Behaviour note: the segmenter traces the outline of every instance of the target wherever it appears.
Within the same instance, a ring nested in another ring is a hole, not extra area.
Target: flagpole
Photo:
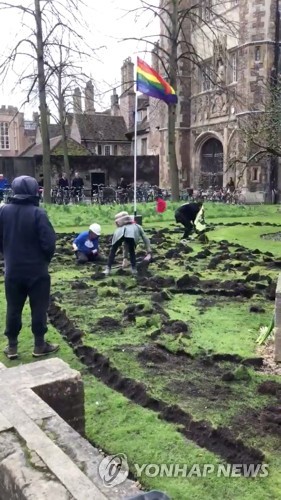
[[[134,127],[134,217],[136,217],[137,213],[137,128],[138,118],[137,114],[138,108],[138,102],[137,89],[135,89],[135,106]]]

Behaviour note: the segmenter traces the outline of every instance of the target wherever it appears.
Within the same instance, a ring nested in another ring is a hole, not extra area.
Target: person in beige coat
[[[120,212],[115,217],[115,221],[117,228],[113,235],[111,248],[107,266],[104,272],[106,275],[110,274],[117,250],[124,244],[125,249],[124,256],[125,258],[127,253],[129,254],[132,272],[133,276],[137,274],[135,249],[140,239],[142,239],[145,245],[147,254],[146,259],[151,261],[151,248],[149,239],[146,235],[142,227],[134,222],[128,213],[129,212]]]

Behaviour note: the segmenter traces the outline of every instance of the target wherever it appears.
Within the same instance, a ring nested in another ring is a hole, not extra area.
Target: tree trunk
[[[67,139],[65,121],[65,113],[64,98],[62,92],[62,78],[61,69],[60,69],[58,77],[58,82],[59,112],[59,117],[61,126],[62,144],[63,148],[64,166],[64,170],[66,174],[66,176],[70,184],[70,169],[68,151]]]
[[[176,115],[176,105],[169,105],[168,110],[168,150],[169,168],[171,188],[172,200],[174,201],[178,201],[180,197],[179,188],[179,178],[177,161],[176,150],[175,137]]]
[[[40,0],[35,0],[35,6],[36,29],[37,49],[37,56],[38,78],[38,84],[40,108],[41,135],[42,139],[43,155],[43,167],[44,189],[44,203],[51,203],[51,178],[50,155],[50,145],[48,123],[48,111],[46,101],[46,86],[44,64],[44,49],[42,29],[42,18],[40,6]]]
[[[176,152],[176,117],[177,105],[168,105],[168,150],[169,168],[172,199],[174,201],[178,201],[180,197],[179,188],[179,176]],[[172,0],[172,12],[171,19],[172,23],[171,30],[171,48],[169,60],[170,82],[176,93],[177,89],[177,48],[178,42],[177,38],[178,22],[178,0]]]

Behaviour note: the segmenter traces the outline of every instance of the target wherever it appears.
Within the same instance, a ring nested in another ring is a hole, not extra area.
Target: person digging
[[[80,233],[74,241],[72,246],[77,260],[77,264],[84,264],[88,262],[97,262],[102,260],[100,255],[99,248],[99,238],[101,234],[101,227],[98,223],[94,223],[90,225],[89,230],[84,232]]]
[[[194,235],[192,238],[192,233],[196,233],[201,239],[206,227],[204,217],[204,208],[203,204],[198,202],[184,204],[175,211],[175,218],[176,222],[182,224],[185,228],[183,236],[183,239],[194,239]]]
[[[123,246],[123,268],[127,267],[128,262],[127,258],[129,255],[131,266],[132,275],[137,276],[136,259],[135,250],[140,239],[142,239],[145,245],[147,254],[145,259],[148,263],[152,258],[150,242],[149,238],[146,235],[142,227],[134,222],[128,212],[119,212],[115,218],[115,223],[117,228],[113,235],[111,248],[107,266],[104,272],[105,275],[109,275],[118,249]]]

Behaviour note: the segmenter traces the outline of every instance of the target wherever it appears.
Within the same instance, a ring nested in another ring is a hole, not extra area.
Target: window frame
[[[109,144],[105,145],[104,146],[104,156],[111,156],[112,154],[111,149],[111,145],[107,145]],[[109,148],[109,153],[105,152],[107,151],[107,148]]]
[[[10,150],[10,145],[9,126],[9,122],[5,121],[1,121],[0,124],[0,150]]]

